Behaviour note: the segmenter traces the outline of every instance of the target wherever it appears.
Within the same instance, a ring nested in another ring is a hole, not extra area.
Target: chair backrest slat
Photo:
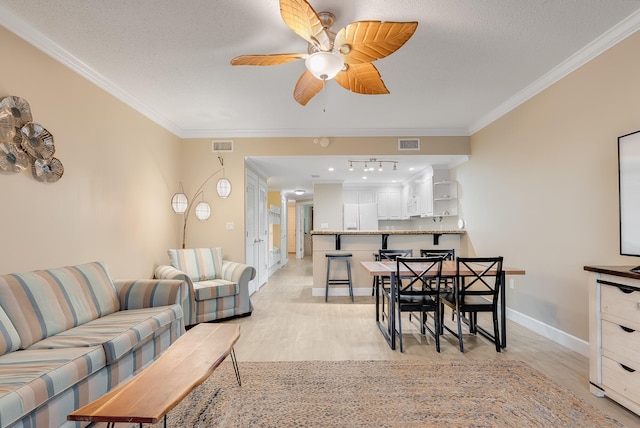
[[[470,295],[491,296],[494,303],[497,303],[502,275],[503,257],[458,257],[456,262],[457,268],[458,292],[460,300],[464,301],[464,295]]]
[[[455,261],[455,249],[420,249],[420,257],[441,257],[445,260]]]
[[[442,271],[442,265],[443,259],[440,257],[396,257],[396,282],[398,294],[421,294],[426,295],[435,294],[440,292],[440,282]]]
[[[398,257],[413,257],[413,249],[379,249],[378,256],[379,260],[390,260],[394,261]]]

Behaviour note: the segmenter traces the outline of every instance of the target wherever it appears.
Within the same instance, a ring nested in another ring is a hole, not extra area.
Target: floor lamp
[[[216,175],[222,171],[223,175],[217,182],[216,189],[219,197],[226,198],[231,194],[231,183],[224,175],[223,159],[219,156],[218,158],[222,167],[209,176],[204,181],[199,187],[190,202],[180,183],[180,192],[174,194],[171,200],[171,205],[174,212],[178,214],[183,214],[184,218],[183,226],[182,249],[186,248],[185,244],[187,223],[191,209],[196,199],[203,194],[203,187]],[[195,206],[195,214],[198,219],[205,222],[211,215],[211,207],[204,199]]]

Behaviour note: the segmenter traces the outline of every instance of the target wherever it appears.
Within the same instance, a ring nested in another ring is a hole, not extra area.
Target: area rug
[[[225,362],[203,383],[170,412],[167,418],[167,426],[176,427],[469,427],[621,427],[619,423],[578,398],[523,362],[503,360],[482,362],[452,360],[431,362],[419,361],[363,361],[239,362],[242,384],[238,387],[231,363]]]

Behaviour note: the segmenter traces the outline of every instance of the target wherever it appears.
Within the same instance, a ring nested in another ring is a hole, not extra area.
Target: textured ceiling
[[[272,67],[234,67],[228,62],[237,55],[306,52],[306,42],[285,25],[280,15],[278,0],[0,0],[0,24],[103,88],[170,131],[183,138],[297,137],[470,135],[622,39],[640,28],[640,0],[309,0],[316,12],[331,11],[337,18],[333,31],[357,20],[418,21],[417,33],[396,53],[374,62],[391,94],[371,96],[350,93],[333,81],[304,107],[295,102],[292,95],[296,81],[305,69],[303,60]],[[308,197],[316,181],[359,182],[362,178],[345,170],[346,158],[300,158],[293,162],[287,158],[262,157],[249,160],[268,176],[270,189],[305,188]],[[461,160],[412,157],[422,165],[455,163]],[[370,181],[389,182],[389,171],[370,174]],[[399,180],[409,177],[408,163],[403,159]],[[336,164],[336,171],[328,173],[328,167]]]
[[[356,20],[419,21],[417,32],[399,51],[375,62],[391,95],[368,96],[350,93],[332,81],[304,108],[292,99],[293,88],[305,65],[302,61],[271,67],[231,67],[229,59],[242,54],[305,52],[307,43],[287,27],[280,16],[278,0],[193,0],[187,1],[165,0],[143,1],[119,0],[0,0],[0,24],[67,64],[179,136],[186,137],[327,136],[371,136],[468,135],[567,71],[638,28],[638,0],[310,0],[316,12],[328,11],[337,15],[334,31]]]

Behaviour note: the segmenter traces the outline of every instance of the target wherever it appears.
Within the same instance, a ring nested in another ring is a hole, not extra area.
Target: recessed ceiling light
[[[362,179],[365,180],[367,179],[367,176],[362,176]]]
[[[410,167],[409,170],[409,171],[413,171],[415,168],[414,167]]]
[[[334,171],[334,167],[330,167],[329,166],[328,171]]]

